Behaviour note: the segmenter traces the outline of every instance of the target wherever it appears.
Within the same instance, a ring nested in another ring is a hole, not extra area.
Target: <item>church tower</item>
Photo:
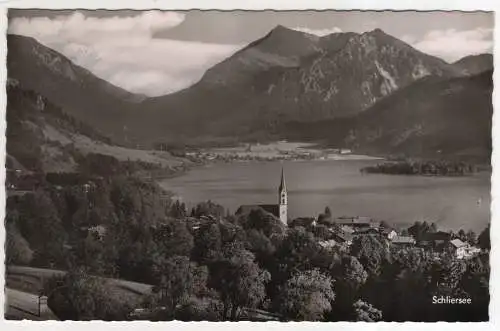
[[[287,193],[285,179],[283,168],[282,167],[281,180],[279,188],[279,215],[281,222],[285,225],[287,225]]]

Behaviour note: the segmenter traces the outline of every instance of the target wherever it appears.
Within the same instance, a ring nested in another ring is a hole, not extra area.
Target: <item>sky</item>
[[[379,28],[422,51],[451,62],[470,54],[492,53],[494,20],[493,13],[481,12],[456,12],[332,11],[233,11],[229,12],[215,11],[196,11],[180,12],[158,11],[101,11],[9,10],[9,23],[8,32],[33,37],[43,44],[63,54],[80,66],[84,67],[103,79],[132,92],[155,96],[171,93],[188,87],[199,80],[206,70],[251,42],[262,37],[279,24],[289,28],[321,36],[336,32],[354,32],[361,33]]]

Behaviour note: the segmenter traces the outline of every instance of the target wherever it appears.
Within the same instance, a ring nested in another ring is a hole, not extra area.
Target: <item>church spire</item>
[[[285,191],[286,191],[286,183],[285,181],[284,170],[282,166],[281,178],[280,187],[279,185],[279,190],[280,192]]]
[[[287,208],[288,208],[287,203],[287,195],[285,179],[283,167],[282,166],[281,179],[278,195],[279,207],[279,214],[280,220],[284,225],[288,225]]]

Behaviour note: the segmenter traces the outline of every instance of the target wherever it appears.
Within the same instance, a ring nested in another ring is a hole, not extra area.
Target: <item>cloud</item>
[[[45,45],[63,54],[79,65],[86,68],[98,76],[130,91],[153,96],[174,92],[189,86],[201,78],[206,69],[219,62],[239,49],[243,45],[225,45],[157,38],[152,37],[156,32],[167,30],[179,25],[184,21],[184,14],[172,12],[148,11],[132,17],[107,17],[103,18],[87,17],[78,12],[72,14],[51,19],[42,17],[30,18],[15,18],[10,22],[8,32],[34,37]]]
[[[493,48],[493,29],[480,27],[472,30],[458,30],[454,29],[440,30],[435,30],[428,33],[422,38],[419,39],[413,36],[406,35],[401,38],[416,48],[421,51],[444,59],[450,62],[453,62],[467,55],[484,53],[488,52],[491,53]]]
[[[330,34],[342,32],[342,30],[340,28],[336,27],[334,27],[326,29],[312,29],[305,27],[296,27],[292,29],[298,31],[299,31],[311,34],[322,37]]]

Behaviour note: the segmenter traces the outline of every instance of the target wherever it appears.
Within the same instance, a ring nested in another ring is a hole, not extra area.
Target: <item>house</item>
[[[320,241],[318,242],[320,246],[326,249],[332,248],[338,245],[338,244],[335,240],[331,239],[330,240],[326,240]]]
[[[462,240],[458,239],[454,239],[450,241],[448,246],[450,250],[457,259],[464,259],[472,257],[480,252],[480,249],[476,247],[472,246],[468,243],[462,241]]]
[[[388,228],[381,228],[379,233],[387,239],[392,241],[397,235],[397,233],[394,229]]]
[[[454,256],[458,259],[461,259],[465,257],[468,244],[463,242],[459,239],[454,239],[449,242],[449,247]]]
[[[97,226],[92,226],[88,228],[88,232],[93,234],[100,240],[102,240],[106,234],[106,227],[102,225],[95,225]]]
[[[436,251],[443,251],[447,246],[450,241],[451,241],[452,237],[451,233],[446,232],[442,231],[437,231],[439,232],[433,232],[425,234],[423,238],[419,241],[418,245],[422,247],[429,248],[431,248]]]
[[[336,232],[332,232],[332,238],[338,243],[344,245],[349,246],[352,244],[353,236],[352,234],[343,232],[342,231],[338,231]]]
[[[391,244],[396,246],[399,247],[410,247],[415,245],[416,243],[415,239],[413,237],[409,236],[400,236],[396,235],[391,241]]]

